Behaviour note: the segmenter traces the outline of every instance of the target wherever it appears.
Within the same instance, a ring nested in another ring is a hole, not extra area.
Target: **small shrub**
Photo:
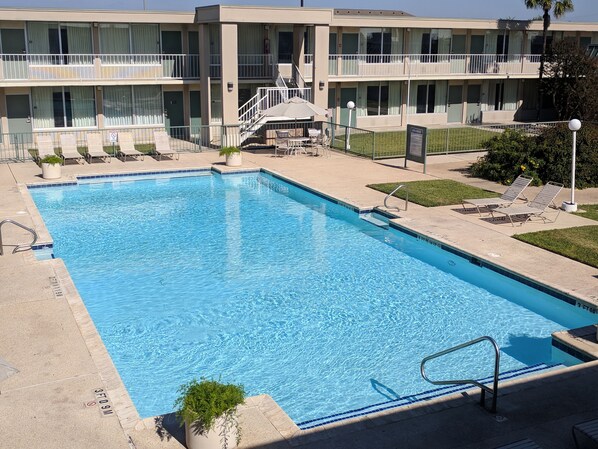
[[[470,167],[471,175],[508,185],[520,174],[524,173],[534,178],[532,184],[536,185],[540,185],[540,178],[538,174],[542,162],[534,156],[535,143],[533,138],[529,137],[518,131],[507,129],[505,131],[484,143],[484,147],[489,151],[486,155],[482,157]]]
[[[60,164],[62,163],[62,159],[59,156],[55,155],[48,155],[43,158],[42,158],[40,162],[42,163],[51,164]]]
[[[227,156],[232,154],[239,153],[241,152],[240,148],[232,146],[228,146],[230,147],[225,147],[221,148],[220,153],[219,151],[219,156]]]

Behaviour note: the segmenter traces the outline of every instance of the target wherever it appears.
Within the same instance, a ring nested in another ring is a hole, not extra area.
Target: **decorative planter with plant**
[[[219,156],[226,156],[226,166],[242,166],[242,159],[241,152],[240,148],[232,146],[228,147],[223,147],[220,151]]]
[[[43,179],[59,179],[61,176],[61,168],[62,160],[59,156],[55,155],[48,155],[41,159],[42,175]]]
[[[223,384],[218,381],[203,379],[199,382],[195,379],[179,387],[179,396],[175,403],[177,417],[185,427],[187,449],[234,449],[240,441],[240,435],[237,416],[237,407],[245,401],[245,392],[243,386],[232,384]]]

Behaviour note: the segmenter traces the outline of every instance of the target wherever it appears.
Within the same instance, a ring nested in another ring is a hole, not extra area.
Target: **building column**
[[[314,51],[312,69],[312,102],[316,105],[326,109],[328,108],[328,70],[329,60],[328,56],[329,46],[329,25],[316,25],[314,28]]]
[[[201,93],[200,97],[201,105],[201,124],[204,126],[210,125],[211,117],[211,97],[210,74],[210,45],[209,26],[206,24],[199,24],[199,49],[200,53],[199,57],[200,79],[200,89]],[[209,143],[209,134],[207,137]]]
[[[183,87],[183,106],[184,122],[184,126],[189,128],[190,124],[190,87],[188,84],[184,84]]]
[[[94,88],[95,93],[96,105],[96,122],[98,129],[105,129],[105,118],[103,106],[103,90],[102,86],[97,86],[99,87]]]
[[[5,88],[0,88],[0,129],[3,134],[5,134],[9,132],[8,126],[8,122],[6,104]]]
[[[466,79],[463,83],[462,96],[462,103],[463,107],[462,114],[462,121],[461,123],[465,124],[467,121],[467,109],[468,89],[469,83]]]
[[[222,120],[223,125],[234,125],[238,124],[238,47],[237,24],[223,24],[220,24],[220,36],[221,44],[220,48],[221,58],[222,105]]]
[[[304,88],[303,77],[305,66],[305,35],[306,27],[303,25],[293,25],[293,62],[292,73],[296,83],[299,88]],[[300,76],[295,73],[296,67],[300,75]]]

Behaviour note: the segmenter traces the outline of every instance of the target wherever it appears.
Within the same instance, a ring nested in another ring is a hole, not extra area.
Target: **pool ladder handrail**
[[[11,219],[5,219],[0,222],[0,256],[4,255],[2,236],[1,230],[3,225],[9,223],[21,228],[31,233],[33,237],[31,244],[17,245],[12,252],[12,255],[21,250],[31,249],[33,245],[37,242],[38,236],[35,230],[24,225],[18,222]]]
[[[387,195],[384,200],[384,204],[385,208],[390,209],[390,208],[387,203],[388,199],[393,196],[396,192],[402,188],[404,188],[406,193],[405,206],[405,212],[408,208],[409,200],[409,191],[406,185],[405,184],[401,184],[398,186]],[[400,210],[399,206],[398,208],[397,206],[397,210]]]
[[[480,405],[485,408],[485,393],[488,392],[493,395],[492,402],[491,412],[496,414],[496,409],[498,389],[499,366],[500,356],[500,350],[495,340],[488,336],[483,336],[467,342],[431,355],[424,358],[421,363],[420,369],[422,377],[427,381],[435,385],[462,385],[471,384],[480,388],[481,390]],[[483,341],[489,341],[493,346],[495,353],[495,362],[492,388],[477,381],[472,379],[435,381],[428,378],[425,371],[425,365],[428,361],[473,345]]]

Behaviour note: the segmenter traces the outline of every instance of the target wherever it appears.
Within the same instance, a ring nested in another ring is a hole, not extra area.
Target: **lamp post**
[[[346,143],[346,150],[350,150],[350,129],[352,121],[351,122],[352,116],[352,112],[355,107],[355,103],[353,101],[349,101],[348,103],[347,101],[347,107],[349,111],[349,116],[348,125],[346,129],[347,130]]]
[[[575,192],[575,176],[576,154],[576,132],[580,129],[582,125],[579,119],[571,119],[568,124],[569,129],[573,132],[572,154],[571,177],[571,194],[569,202],[565,201],[562,204],[562,208],[567,212],[573,212],[577,211],[577,205],[575,202],[574,194]]]

